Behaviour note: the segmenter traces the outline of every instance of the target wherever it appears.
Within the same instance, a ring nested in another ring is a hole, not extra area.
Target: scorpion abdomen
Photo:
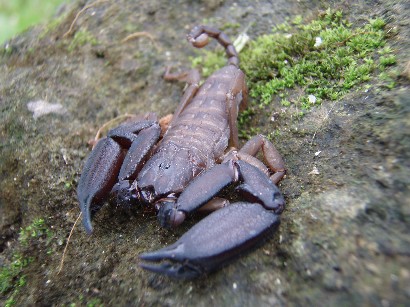
[[[198,154],[207,168],[212,167],[215,160],[222,156],[228,145],[231,134],[231,129],[229,123],[231,110],[228,101],[234,101],[236,110],[242,98],[242,86],[237,91],[232,84],[236,84],[238,79],[244,80],[244,75],[237,67],[230,65],[219,70],[209,77],[206,81],[199,89],[195,97],[183,110],[175,122],[169,129],[165,135],[164,138],[157,151],[161,151],[170,142],[184,148],[190,148]],[[232,79],[232,75],[237,76]]]

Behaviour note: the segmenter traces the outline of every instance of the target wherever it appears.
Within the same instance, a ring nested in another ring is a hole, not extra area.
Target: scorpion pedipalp
[[[173,244],[157,251],[142,254],[139,258],[146,262],[139,265],[143,268],[158,273],[165,274],[175,278],[188,279],[196,277],[200,275],[214,271],[244,251],[248,250],[263,240],[269,232],[275,229],[279,224],[280,220],[278,215],[271,211],[265,210],[261,205],[254,203],[238,202],[225,207],[211,214],[196,224],[177,241]]]
[[[183,214],[180,219],[185,219],[186,215],[195,211],[204,205],[214,197],[225,187],[232,183],[239,182],[240,184],[236,189],[248,201],[258,203],[268,210],[272,210],[277,213],[281,213],[284,209],[285,201],[277,186],[258,168],[246,162],[240,160],[236,161],[230,160],[221,164],[217,165],[201,174],[192,181],[181,194],[174,204],[165,210],[159,210],[158,217],[163,227],[170,227],[179,225],[182,221],[179,220],[179,224],[174,224],[172,219],[179,213]]]
[[[80,204],[80,208],[83,215],[83,224],[88,234],[92,233],[91,216],[94,213],[102,206],[102,203],[108,196],[117,179],[117,176],[120,170],[124,156],[121,146],[111,138],[104,138],[99,141],[90,155],[87,160],[78,185],[77,194]]]
[[[108,197],[114,186],[118,184],[118,179],[123,182],[135,179],[135,173],[140,169],[143,162],[152,147],[158,139],[160,134],[160,126],[154,121],[144,121],[129,124],[125,124],[108,132],[107,136],[98,142],[88,158],[86,162],[78,185],[77,194],[80,204],[80,208],[83,215],[83,224],[88,234],[92,233],[91,215],[100,209],[104,202]],[[119,191],[124,191],[124,187],[116,189]],[[118,194],[120,198],[124,195]],[[134,150],[127,150],[134,147]]]

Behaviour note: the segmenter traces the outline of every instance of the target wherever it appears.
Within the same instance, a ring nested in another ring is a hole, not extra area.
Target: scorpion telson
[[[207,45],[210,36],[225,48],[229,64],[214,73],[199,87],[200,75],[196,70],[173,75],[167,68],[164,79],[188,82],[188,86],[167,128],[152,118],[122,125],[109,131],[107,136],[99,141],[86,161],[78,186],[77,193],[83,215],[83,224],[88,233],[92,232],[91,217],[111,195],[115,195],[119,205],[145,204],[155,206],[160,224],[165,227],[173,227],[179,225],[195,210],[213,211],[188,231],[175,243],[157,251],[140,255],[142,268],[177,278],[193,278],[217,269],[230,260],[263,240],[267,233],[279,226],[279,216],[284,209],[285,201],[276,185],[285,174],[284,162],[272,143],[262,135],[254,136],[238,151],[237,113],[247,106],[247,90],[244,73],[239,69],[239,60],[236,50],[227,36],[219,30],[205,26],[196,26],[187,36],[189,42],[195,47],[201,48]],[[229,200],[216,197],[220,191],[230,184],[238,184],[236,190],[245,201],[230,204]],[[263,155],[265,164],[255,157],[261,151]]]

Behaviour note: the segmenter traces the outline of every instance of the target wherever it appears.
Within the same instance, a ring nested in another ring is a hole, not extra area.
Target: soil
[[[159,1],[121,1],[99,2],[78,17],[71,32],[64,36],[78,12],[91,1],[77,1],[61,6],[52,24],[35,27],[6,43],[0,56],[0,171],[0,264],[7,267],[13,254],[19,252],[34,259],[23,271],[27,283],[13,296],[16,305],[162,305],[234,306],[279,305],[341,305],[404,306],[410,299],[410,122],[409,52],[410,48],[409,5],[405,1],[391,0],[367,1],[199,1],[181,0],[172,5]],[[340,101],[323,103],[290,122],[281,117],[281,106],[274,102],[270,108],[254,115],[252,122],[265,135],[278,128],[281,132],[274,142],[286,161],[288,173],[280,185],[287,202],[279,230],[263,245],[215,273],[193,281],[177,281],[142,270],[138,265],[140,253],[157,249],[173,242],[191,227],[198,217],[193,218],[176,230],[167,230],[160,227],[153,212],[142,209],[125,210],[112,205],[105,206],[93,219],[94,233],[89,237],[79,225],[75,228],[65,256],[64,268],[57,274],[67,238],[79,212],[76,187],[84,162],[90,150],[88,143],[102,124],[121,114],[155,112],[162,117],[176,109],[184,84],[167,82],[162,79],[165,66],[173,66],[177,71],[190,68],[189,56],[196,54],[183,37],[193,25],[204,23],[220,27],[228,23],[241,25],[225,30],[232,39],[251,24],[247,32],[251,38],[271,31],[273,26],[297,15],[312,19],[328,7],[343,9],[347,19],[360,28],[370,18],[382,17],[394,34],[387,39],[397,57],[397,69],[402,73],[391,90],[381,86],[376,75],[368,82],[369,86],[350,93]],[[20,228],[31,224],[35,218],[43,218],[54,235],[48,245],[42,240],[33,240],[30,247],[22,247],[18,240]],[[147,37],[121,42],[127,35],[137,31],[145,31],[154,37],[155,43]],[[76,32],[86,37],[85,44],[75,43]],[[273,111],[280,113],[274,123],[269,120]],[[4,304],[11,291],[0,302]]]

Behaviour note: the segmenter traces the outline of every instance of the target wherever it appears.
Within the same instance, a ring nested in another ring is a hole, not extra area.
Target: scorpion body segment
[[[170,126],[154,154],[141,171],[138,178],[139,188],[143,189],[154,184],[154,190],[162,195],[173,192],[180,192],[195,177],[201,172],[214,166],[216,160],[224,154],[230,139],[229,115],[231,111],[227,109],[226,103],[227,97],[226,88],[231,88],[229,77],[231,72],[236,73],[240,72],[242,76],[240,81],[244,80],[243,73],[235,67],[231,66],[219,71],[208,79],[201,87],[194,98],[183,110],[179,115],[176,121],[171,122]],[[162,180],[175,182],[175,186],[169,185],[168,191],[162,190],[159,186]],[[235,99],[240,95],[240,87],[228,93]],[[169,176],[163,174],[169,172]],[[174,177],[180,174],[179,178]]]
[[[276,228],[279,223],[279,215],[284,209],[284,198],[275,184],[285,175],[284,163],[274,146],[262,135],[256,136],[247,142],[243,148],[238,150],[238,137],[237,120],[238,112],[247,106],[247,90],[244,73],[239,69],[239,59],[235,49],[227,36],[219,30],[204,26],[196,26],[186,38],[195,47],[201,48],[207,45],[209,36],[215,39],[225,48],[229,64],[214,73],[199,87],[199,72],[194,70],[179,74],[171,74],[168,69],[164,77],[169,80],[187,81],[188,86],[165,133],[161,136],[161,127],[157,121],[145,120],[123,125],[110,131],[107,136],[99,141],[89,156],[80,179],[77,193],[83,215],[83,223],[88,233],[92,232],[91,217],[111,194],[117,196],[117,203],[125,205],[138,204],[154,205],[158,212],[159,221],[163,227],[174,227],[179,225],[194,211],[202,209],[215,211],[198,223],[174,244],[155,252],[141,255],[143,268],[178,278],[191,278],[213,271],[241,252],[261,241],[270,230]],[[235,183],[239,184],[236,190],[247,202],[229,204],[228,200],[216,197],[224,187]],[[264,155],[266,166],[255,157],[260,150]]]

